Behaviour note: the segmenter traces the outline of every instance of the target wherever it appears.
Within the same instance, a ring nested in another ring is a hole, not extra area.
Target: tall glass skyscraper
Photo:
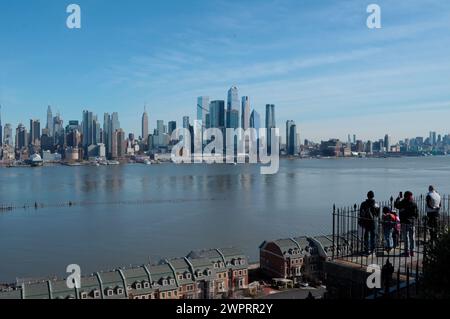
[[[201,122],[203,127],[206,127],[207,121],[207,115],[209,114],[209,110],[210,98],[207,96],[202,96],[197,98],[197,120]]]
[[[103,142],[105,145],[106,153],[107,157],[110,157],[112,152],[111,146],[112,140],[111,132],[110,128],[111,122],[111,117],[109,113],[104,113],[103,132],[103,139],[102,137]]]
[[[26,129],[26,128],[21,122],[16,129],[16,139],[15,143],[16,147],[17,150],[21,150],[27,146],[28,145],[27,136],[28,135]]]
[[[226,117],[226,127],[228,128],[232,128],[231,123],[231,111],[233,110],[237,110],[239,114],[239,112],[240,105],[238,89],[235,85],[229,89],[228,94],[227,102]],[[239,115],[238,116],[238,120],[239,122]],[[239,127],[239,123],[238,122],[238,127]]]
[[[267,104],[266,107],[266,117],[265,121],[267,133],[267,145],[268,153],[271,154],[271,130],[272,128],[276,128],[275,117],[275,105],[271,104]]]
[[[238,88],[235,86],[234,86],[230,88],[228,92],[227,107],[227,111],[229,111],[233,109],[235,110],[239,110],[239,106],[240,102],[239,101],[239,97]]]
[[[49,104],[47,111],[47,120],[46,127],[48,134],[50,137],[54,136],[54,135],[53,128],[54,130],[53,123],[53,119],[51,107]]]
[[[250,104],[249,97],[247,96],[243,96],[245,97],[242,97],[241,118],[241,128],[243,128],[245,130],[249,128],[250,124]]]
[[[33,145],[37,145],[40,141],[40,120],[32,120],[34,119],[30,120],[30,144]]]
[[[174,121],[169,121],[168,124],[168,131],[169,135],[172,135],[173,131],[175,131],[177,127],[176,122]]]
[[[288,155],[293,155],[296,153],[297,145],[297,130],[295,122],[291,120],[290,120],[286,122],[286,150]]]
[[[4,144],[9,146],[13,146],[13,132],[11,124],[7,123],[6,123],[4,127],[4,134],[3,136],[4,140]]]
[[[93,113],[89,111],[85,110],[84,112],[83,110],[83,119],[82,123],[83,127],[83,146],[85,150],[87,154],[87,147],[93,144],[94,138],[93,117]]]
[[[183,128],[185,129],[189,129],[190,124],[190,120],[189,116],[184,116],[183,119]]]
[[[228,124],[227,128],[231,128],[235,129],[239,128],[239,111],[233,109],[228,112],[229,126]]]
[[[286,123],[286,151],[288,151],[290,143],[291,133],[291,126],[295,125],[295,122],[291,120],[288,120]]]
[[[253,110],[250,116],[250,126],[251,128],[255,128],[257,131],[259,130],[261,126],[261,122],[260,115],[256,110]]]
[[[222,100],[215,100],[217,101],[212,101],[210,104],[210,127],[213,128],[224,128],[225,126],[225,102]]]

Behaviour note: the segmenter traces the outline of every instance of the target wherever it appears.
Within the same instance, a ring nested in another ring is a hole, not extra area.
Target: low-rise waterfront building
[[[263,274],[271,278],[289,279],[296,283],[304,281],[319,281],[323,280],[323,263],[327,261],[331,255],[333,244],[330,236],[307,237],[303,236],[301,237],[289,238],[263,242],[260,246],[260,268]]]
[[[226,248],[192,252],[187,257],[163,260],[159,264],[153,265],[148,264],[138,267],[120,268],[110,271],[97,273],[82,277],[80,288],[69,288],[65,280],[55,280],[55,279],[25,282],[15,286],[10,286],[0,289],[0,299],[209,299],[229,297],[235,297],[238,292],[247,288],[248,284],[248,258],[235,248]]]

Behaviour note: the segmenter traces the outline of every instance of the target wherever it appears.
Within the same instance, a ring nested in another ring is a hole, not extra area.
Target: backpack
[[[371,206],[366,202],[364,202],[361,206],[358,222],[359,225],[364,228],[368,228],[374,225],[374,218],[376,214],[375,210],[376,208],[375,206]]]

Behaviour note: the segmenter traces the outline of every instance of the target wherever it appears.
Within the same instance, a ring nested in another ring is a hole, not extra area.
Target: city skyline
[[[53,137],[58,129],[55,125],[61,130],[75,121],[81,123],[85,122],[84,115],[89,116],[88,122],[94,122],[98,127],[93,127],[89,133],[87,128],[83,128],[83,136],[88,136],[88,139],[83,139],[84,147],[97,143],[101,140],[99,136],[100,132],[113,132],[118,129],[122,129],[125,134],[132,134],[136,139],[140,138],[144,141],[155,132],[171,134],[176,127],[188,128],[201,118],[204,127],[206,127],[205,123],[211,120],[210,127],[252,128],[262,128],[260,113],[252,105],[248,96],[239,96],[239,102],[238,109],[226,110],[230,104],[228,100],[213,100],[208,96],[199,96],[197,100],[197,116],[191,120],[189,116],[183,116],[179,119],[155,119],[151,120],[151,114],[145,104],[139,119],[135,119],[137,124],[133,131],[126,131],[119,123],[119,112],[105,112],[103,122],[98,120],[99,115],[93,110],[81,110],[82,116],[78,118],[66,119],[59,113],[53,118],[52,106],[48,104],[46,114],[46,121],[44,122],[39,118],[26,119],[17,123],[2,121],[4,107],[0,104],[0,145],[4,144],[6,126],[12,133],[12,128],[18,129],[22,125],[30,135],[30,144],[36,138],[32,135],[39,131],[39,135],[48,134]],[[330,136],[324,139],[315,140],[303,137],[303,132],[295,120],[289,119],[282,125],[274,125],[277,121],[276,115],[278,108],[273,104],[266,104],[263,120],[266,128],[280,128],[281,143],[289,147],[288,137],[292,126],[296,132],[294,145],[302,145],[305,141],[317,143],[325,142],[334,138],[344,143],[348,142],[355,145],[357,141],[377,141],[381,138],[385,140],[389,139],[388,145],[397,144],[406,140],[423,137],[431,139],[434,132],[434,141],[432,145],[436,144],[438,136],[443,137],[450,134],[450,130],[444,131],[431,130],[420,134],[401,137],[397,139],[392,139],[391,132],[387,131],[384,135],[364,138],[354,132],[347,134],[347,138],[339,136]],[[207,109],[200,105],[206,100],[208,104]],[[215,111],[220,112],[221,108],[223,113],[217,116],[213,115]],[[243,112],[244,108],[249,115],[244,117]],[[232,89],[236,89],[238,95],[239,89],[233,85]],[[231,113],[233,122],[228,122]],[[15,137],[10,135],[9,139],[13,141]],[[232,110],[236,112],[235,117],[230,111]],[[254,124],[253,116],[258,118]],[[143,132],[147,132],[147,137],[143,136]],[[242,125],[245,117],[246,126]],[[106,140],[112,138],[105,135]],[[54,125],[48,125],[50,120]],[[109,155],[112,150],[106,150]],[[97,135],[95,139],[92,134]]]

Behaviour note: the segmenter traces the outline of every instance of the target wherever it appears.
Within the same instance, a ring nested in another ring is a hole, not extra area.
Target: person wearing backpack
[[[415,226],[417,219],[419,216],[419,211],[417,205],[414,201],[413,193],[409,191],[406,191],[403,200],[400,195],[395,202],[395,208],[399,209],[400,214],[401,226],[401,233],[404,240],[404,256],[406,257],[415,256]]]
[[[373,191],[369,191],[367,195],[367,199],[361,203],[360,207],[359,218],[359,225],[363,228],[364,251],[366,255],[372,254],[375,249],[376,240],[376,227],[380,212],[379,207],[375,200],[375,196]]]

